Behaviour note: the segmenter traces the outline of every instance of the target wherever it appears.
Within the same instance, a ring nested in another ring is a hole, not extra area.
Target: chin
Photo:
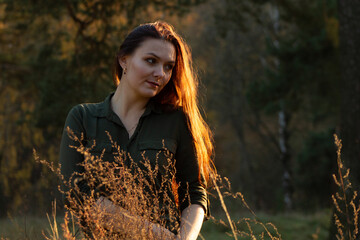
[[[157,92],[145,92],[141,94],[142,96],[146,98],[150,98],[154,97],[159,93]]]

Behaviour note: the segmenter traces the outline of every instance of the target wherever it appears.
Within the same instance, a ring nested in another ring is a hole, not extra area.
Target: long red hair
[[[118,61],[120,57],[132,54],[139,45],[145,40],[150,38],[161,39],[171,42],[174,46],[176,51],[176,58],[170,81],[158,95],[153,98],[153,100],[162,104],[168,104],[175,108],[182,107],[187,119],[187,123],[193,138],[196,154],[200,169],[199,176],[204,175],[206,183],[212,174],[216,172],[213,162],[213,158],[214,152],[212,135],[211,131],[201,115],[198,105],[198,79],[192,65],[192,58],[190,49],[184,40],[176,33],[171,25],[165,22],[156,22],[141,25],[134,29],[126,38],[120,47],[114,62],[114,83],[116,86],[119,84],[123,70]]]

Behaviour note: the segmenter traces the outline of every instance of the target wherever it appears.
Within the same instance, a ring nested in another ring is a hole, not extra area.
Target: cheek
[[[166,80],[168,83],[173,75],[174,71],[172,71],[170,72],[165,76],[167,77]]]
[[[140,60],[139,61],[135,61],[133,64],[133,69],[135,73],[135,74],[140,76],[149,74],[151,71],[151,69],[149,67],[144,61]]]
[[[164,80],[164,86],[168,84],[170,80],[172,75],[170,74],[172,73],[168,74],[167,74],[165,79]]]

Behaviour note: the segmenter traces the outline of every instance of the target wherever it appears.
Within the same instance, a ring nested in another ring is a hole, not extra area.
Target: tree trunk
[[[347,165],[351,170],[352,182],[358,186],[360,182],[360,98],[360,18],[360,1],[356,0],[339,0],[340,40],[340,56],[342,76],[342,100],[341,104],[342,108],[340,137],[343,141],[343,151],[342,153],[343,159]]]
[[[284,198],[285,210],[288,211],[292,210],[293,206],[293,202],[292,197],[293,193],[292,174],[290,163],[291,157],[289,152],[288,141],[289,136],[288,131],[288,124],[289,118],[283,106],[278,115],[279,117],[279,136],[280,158],[281,162],[283,166],[283,173],[282,184],[284,192]]]
[[[340,137],[343,141],[342,158],[345,163],[346,167],[350,168],[350,178],[352,182],[353,189],[359,192],[360,176],[360,64],[360,1],[356,0],[338,0],[338,10],[340,26],[339,30],[340,44],[340,63],[342,75],[342,89],[341,110]],[[329,238],[330,240],[336,239],[336,229],[332,220],[332,225],[330,229]],[[342,221],[342,224],[346,224],[346,221]]]
[[[289,152],[289,143],[288,145],[289,134],[288,129],[289,113],[286,112],[286,103],[282,100],[279,113],[278,112],[279,132],[279,142],[280,156],[280,160],[283,166],[283,172],[282,183],[284,194],[284,200],[285,210],[288,211],[292,210],[293,206],[292,194],[293,194],[292,174],[290,160],[291,162],[291,156]],[[279,36],[280,19],[280,15],[278,7],[276,4],[272,4],[270,10],[270,17],[272,20],[272,25],[275,37]],[[277,39],[274,39],[273,44],[277,49],[279,47],[279,43]],[[280,66],[280,61],[277,59],[275,59],[275,65],[278,70]]]

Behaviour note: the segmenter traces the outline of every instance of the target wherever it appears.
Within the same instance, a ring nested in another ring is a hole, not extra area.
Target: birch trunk
[[[278,114],[279,122],[279,139],[280,157],[283,167],[283,174],[282,183],[284,194],[284,202],[286,211],[290,211],[293,207],[293,202],[292,197],[293,191],[292,178],[292,174],[290,164],[291,157],[289,152],[288,141],[288,116],[286,113],[285,108],[283,105],[282,108],[279,112]]]
[[[280,158],[283,168],[282,184],[284,195],[284,203],[286,211],[290,211],[293,207],[293,201],[292,197],[293,191],[292,176],[290,164],[291,160],[291,156],[289,152],[288,135],[289,137],[288,128],[289,115],[286,111],[285,101],[282,100],[279,113],[278,111],[279,134],[279,140]],[[272,28],[274,37],[273,44],[275,48],[279,48],[279,43],[277,39],[279,34],[280,20],[280,16],[278,7],[276,4],[272,4],[269,11],[270,17],[272,21]],[[280,61],[276,57],[275,62],[275,66],[278,70],[280,66]]]

